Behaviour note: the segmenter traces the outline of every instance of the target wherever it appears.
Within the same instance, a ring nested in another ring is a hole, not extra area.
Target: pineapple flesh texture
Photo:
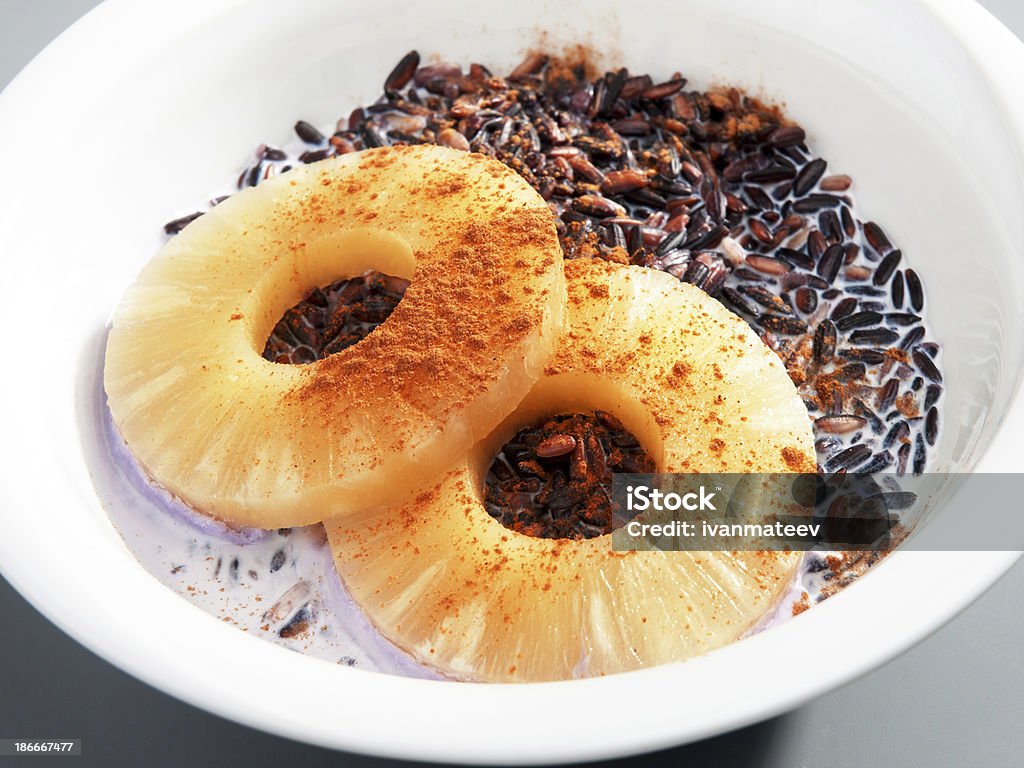
[[[541,375],[557,338],[564,312],[565,289],[558,241],[549,207],[523,179],[494,159],[435,146],[393,147],[342,156],[300,168],[234,195],[194,222],[162,248],[127,291],[114,316],[106,353],[104,382],[113,421],[134,457],[153,481],[203,513],[236,525],[270,528],[308,524],[363,508],[396,503],[429,483],[509,415]],[[372,268],[413,281],[391,316],[360,343],[309,365],[277,365],[260,356],[268,335],[282,314],[314,288]]]
[[[348,590],[383,634],[422,663],[454,678],[495,682],[547,681],[612,674],[690,658],[737,640],[769,612],[792,584],[802,556],[795,552],[614,552],[608,536],[577,541],[534,538],[509,531],[488,515],[482,503],[483,478],[493,457],[518,429],[556,414],[601,408],[612,412],[642,441],[662,472],[789,473],[815,470],[812,432],[806,410],[780,361],[742,321],[704,293],[661,272],[580,260],[567,262],[567,323],[559,346],[543,377],[516,411],[433,488],[406,505],[326,523],[337,568]]]

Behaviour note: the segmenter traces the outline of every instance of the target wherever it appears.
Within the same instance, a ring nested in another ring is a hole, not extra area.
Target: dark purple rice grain
[[[808,253],[785,247],[780,247],[776,249],[776,256],[783,259],[797,267],[808,270],[813,269],[815,263]]]
[[[929,384],[927,388],[924,403],[924,408],[927,410],[934,406],[940,396],[943,388],[937,384]]]
[[[748,200],[756,210],[764,211],[775,210],[776,206],[773,200],[764,190],[759,187],[753,186],[748,186],[743,188]]]
[[[891,408],[895,401],[899,391],[899,380],[896,378],[890,378],[878,391],[876,403],[879,412],[885,413]]]
[[[752,317],[759,317],[761,313],[756,304],[749,303],[733,288],[728,286],[722,289],[721,294],[733,308]]]
[[[330,156],[331,152],[329,149],[322,149],[320,150],[315,150],[307,151],[301,154],[298,159],[305,164],[315,163],[325,159]]]
[[[759,285],[739,285],[739,291],[750,298],[762,306],[774,311],[788,315],[792,315],[792,308],[780,297]]]
[[[847,297],[839,301],[834,307],[831,314],[831,319],[837,322],[853,313],[856,308],[858,303],[857,299],[851,297]]]
[[[922,322],[921,316],[912,313],[900,312],[890,313],[885,314],[886,322],[893,325],[902,326],[909,326]]]
[[[286,561],[286,554],[283,549],[279,549],[273,554],[269,567],[269,572],[274,573],[280,570],[284,565]]]
[[[818,324],[813,341],[812,348],[812,353],[814,361],[820,364],[828,363],[834,355],[837,341],[837,333],[835,325],[831,320],[824,319]]]
[[[911,443],[907,442],[901,445],[897,453],[897,477],[903,477],[907,471],[908,463],[911,451]]]
[[[698,261],[694,260],[688,266],[683,276],[682,281],[692,284],[698,287],[702,287],[705,283],[709,276],[710,270],[708,266]]]
[[[766,283],[770,282],[769,278],[764,275],[749,269],[742,267],[733,270],[732,275],[737,278],[746,282],[762,283]]]
[[[654,101],[672,96],[684,88],[686,84],[686,80],[682,78],[677,78],[666,82],[653,85],[647,88],[640,94],[642,98]]]
[[[299,120],[294,127],[295,132],[302,141],[308,144],[322,144],[325,140],[324,135],[315,127],[309,123],[303,120]]]
[[[804,321],[797,318],[774,315],[766,315],[761,318],[760,323],[764,329],[779,334],[793,336],[797,336],[805,334],[808,330],[808,326]]]
[[[886,357],[883,351],[875,349],[867,349],[849,348],[838,351],[838,355],[848,360],[862,362],[868,365],[878,365],[884,362]]]
[[[831,209],[827,209],[819,215],[819,228],[827,239],[835,243],[841,243],[844,237],[839,218],[835,211]],[[847,258],[847,263],[850,263],[851,259]]]
[[[884,291],[875,287],[863,285],[856,285],[847,288],[847,292],[855,296],[880,297],[885,295]]]
[[[924,471],[927,459],[927,454],[922,433],[917,433],[915,440],[915,446],[913,464],[913,475],[921,475]]]
[[[906,269],[905,276],[911,306],[915,311],[919,312],[923,309],[924,303],[923,287],[917,273],[912,269]]]
[[[883,448],[889,448],[898,443],[902,443],[910,437],[910,427],[906,420],[901,419],[894,424],[889,431],[886,436],[883,443]]]
[[[900,250],[892,250],[881,260],[876,269],[873,279],[874,285],[879,286],[885,285],[892,276],[903,255]]]
[[[793,179],[796,173],[794,167],[787,165],[775,164],[764,168],[748,172],[745,176],[745,181],[753,183],[769,185]]]
[[[817,270],[817,274],[828,283],[834,282],[843,263],[844,257],[844,252],[840,245],[835,244],[828,247],[818,263]]]
[[[858,471],[859,473],[870,474],[880,472],[892,465],[893,461],[893,457],[889,451],[884,451],[874,455],[869,463],[861,467]]]
[[[819,158],[811,161],[801,169],[794,181],[792,191],[797,196],[802,196],[810,192],[822,177],[828,165],[825,160]]]
[[[934,446],[938,435],[939,423],[939,414],[937,408],[931,407],[927,413],[926,419],[925,434],[928,445]]]
[[[800,213],[814,213],[819,211],[824,208],[834,208],[841,204],[842,200],[834,195],[821,193],[812,193],[794,203],[792,207],[793,211]]]
[[[849,337],[851,343],[858,345],[889,345],[896,341],[899,337],[898,333],[889,329],[883,328],[874,328],[870,329],[862,329],[853,331]]]
[[[858,444],[850,447],[840,452],[824,463],[827,472],[835,472],[841,469],[851,470],[862,464],[870,458],[872,453],[870,448],[866,445],[862,444]]]
[[[798,126],[786,126],[775,129],[768,137],[768,142],[776,147],[789,147],[799,145],[805,141],[806,137],[805,131]]]
[[[907,350],[913,346],[925,336],[925,330],[922,326],[918,326],[911,329],[900,342],[899,347],[902,350]]]
[[[874,222],[869,221],[864,223],[863,228],[866,240],[877,253],[884,255],[892,249],[892,244],[883,229]]]
[[[202,216],[204,212],[194,212],[194,213],[175,219],[166,223],[163,228],[165,233],[169,235],[174,235],[180,233],[188,224]]]
[[[773,236],[767,225],[757,219],[751,219],[749,223],[751,234],[763,243],[771,245],[773,241]]]
[[[835,321],[837,330],[844,331],[878,325],[882,321],[883,317],[879,312],[871,311],[862,311],[847,315]]]
[[[406,86],[412,79],[419,65],[420,57],[416,50],[412,50],[403,57],[388,76],[385,81],[384,88],[385,92],[397,92]]]
[[[911,355],[913,361],[921,373],[931,381],[937,383],[942,383],[942,374],[935,365],[931,358],[918,347],[914,349]]]
[[[381,132],[368,123],[363,125],[359,132],[365,146],[369,148],[376,148],[388,145],[388,143]]]
[[[807,243],[808,253],[816,264],[824,254],[828,246],[827,240],[819,230],[813,228],[808,235]]]
[[[852,238],[856,235],[856,224],[849,206],[843,205],[840,210],[840,215],[842,223],[843,229],[847,237]]]
[[[854,362],[844,366],[836,375],[837,380],[844,381],[852,381],[864,378],[867,372],[865,364],[858,362]]]
[[[815,274],[809,274],[806,275],[806,286],[825,291],[829,289],[829,283]]]
[[[797,289],[794,295],[794,302],[796,306],[803,314],[808,315],[814,312],[818,305],[818,295],[816,291],[805,286]]]

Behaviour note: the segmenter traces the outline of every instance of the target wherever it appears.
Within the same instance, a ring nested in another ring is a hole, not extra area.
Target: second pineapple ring
[[[609,535],[583,540],[538,538],[506,528],[486,511],[483,495],[484,475],[496,452],[520,429],[556,414],[596,408],[610,410],[652,454],[660,472],[787,473],[815,472],[813,438],[806,410],[780,360],[743,321],[706,294],[666,273],[578,258],[565,263],[568,294],[566,326],[556,352],[541,379],[514,413],[433,486],[408,504],[325,522],[337,569],[350,594],[382,633],[420,662],[454,677],[487,682],[547,681],[610,674],[689,658],[739,639],[779,601],[795,575],[801,554],[784,552],[613,552]]]
[[[189,225],[145,267],[116,310],[107,347],[104,382],[114,423],[134,456],[151,479],[202,512],[233,524],[269,528],[308,524],[358,508],[393,502],[432,479],[510,413],[541,374],[560,329],[564,302],[563,260],[547,203],[520,177],[497,160],[434,146],[408,146],[371,150],[302,167],[232,197]],[[389,319],[354,346],[307,365],[274,364],[260,355],[280,314],[314,288],[371,268],[412,281]]]

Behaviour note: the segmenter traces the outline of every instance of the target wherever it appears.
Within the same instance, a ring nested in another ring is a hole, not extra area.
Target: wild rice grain
[[[927,411],[926,421],[925,434],[928,445],[934,446],[938,435],[939,423],[939,416],[937,408],[932,407]]]
[[[294,126],[295,132],[304,143],[317,145],[323,143],[325,139],[324,135],[315,127],[309,123],[303,120],[299,120]]]
[[[843,263],[844,257],[844,253],[841,245],[831,245],[825,251],[817,267],[817,274],[828,283],[834,282]]]
[[[797,289],[794,295],[794,302],[797,307],[803,314],[808,315],[814,312],[818,305],[818,296],[816,291],[805,286]]]
[[[910,434],[910,427],[907,421],[901,419],[895,423],[887,434],[883,443],[883,447],[889,448],[898,443],[901,444],[909,438]]]
[[[898,310],[902,309],[904,300],[904,279],[902,271],[896,271],[892,279],[890,286],[890,295],[894,308]]]
[[[933,382],[938,383],[942,383],[942,374],[935,365],[931,358],[918,347],[913,350],[912,355],[912,359],[918,369],[922,374]]]
[[[836,346],[837,336],[837,332],[836,327],[831,320],[825,319],[819,323],[815,333],[812,346],[812,354],[816,363],[823,364],[828,363],[834,355]]]
[[[877,253],[884,255],[892,249],[892,244],[884,231],[879,225],[874,222],[864,222],[863,229],[866,240]]]
[[[900,342],[899,349],[906,350],[913,346],[925,336],[925,330],[923,326],[918,326],[911,329]]]
[[[819,158],[811,161],[801,169],[794,181],[792,191],[797,197],[802,196],[810,192],[822,177],[827,167],[827,162]]]
[[[883,317],[879,312],[871,311],[862,311],[843,317],[835,322],[838,331],[844,331],[877,325],[882,321]]]
[[[849,337],[850,341],[854,344],[861,345],[889,345],[896,341],[899,337],[897,332],[884,328],[874,328],[866,330],[857,330],[852,332]]]
[[[416,50],[412,50],[405,55],[398,63],[386,79],[384,86],[385,92],[397,92],[406,86],[412,79],[420,62],[420,56]]]
[[[907,269],[905,273],[905,277],[907,285],[907,289],[910,299],[911,306],[915,311],[919,312],[923,309],[924,303],[923,288],[920,280],[916,272],[912,269]]]
[[[188,224],[202,216],[204,212],[194,212],[194,213],[175,219],[166,223],[163,228],[165,233],[169,235],[175,235],[182,231]]]
[[[871,456],[871,449],[867,446],[863,444],[858,444],[844,450],[834,456],[826,462],[825,467],[826,471],[831,472],[835,472],[841,469],[851,470],[868,460]]]
[[[877,397],[877,407],[880,413],[887,413],[894,403],[899,390],[899,380],[895,378],[891,378],[879,389]]]
[[[803,335],[807,332],[808,328],[807,324],[798,318],[773,315],[762,316],[760,322],[762,327],[774,333],[793,336]]]
[[[885,285],[892,276],[902,256],[901,250],[893,250],[884,257],[877,267],[873,279],[874,285],[879,286]]]
[[[925,446],[925,442],[921,433],[918,433],[915,440],[915,446],[913,464],[913,475],[921,475],[924,471],[927,460],[927,454]]]

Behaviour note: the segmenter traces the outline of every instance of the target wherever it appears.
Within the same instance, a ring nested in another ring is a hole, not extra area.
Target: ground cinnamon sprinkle
[[[788,468],[793,472],[816,472],[816,467],[814,461],[809,458],[805,453],[794,447],[786,447],[781,450],[781,454]]]
[[[399,148],[365,153],[359,163],[358,182],[336,185],[347,208],[359,218],[377,214],[376,225],[417,243],[415,277],[389,319],[357,344],[302,368],[299,383],[285,398],[301,406],[307,420],[316,418],[343,430],[348,422],[338,414],[374,412],[393,422],[396,442],[405,438],[402,427],[430,415],[429,424],[443,423],[452,409],[491,386],[504,373],[494,362],[518,349],[543,323],[550,294],[538,291],[533,299],[521,289],[561,266],[552,215],[538,199],[536,207],[510,205],[485,186],[469,186],[459,171],[439,162],[423,178],[417,195],[392,193],[385,204],[371,200],[366,191],[395,184],[387,178],[402,152]],[[501,163],[479,156],[463,155],[473,164],[484,166],[489,178],[520,182]],[[328,191],[305,202],[305,216],[327,204]],[[515,264],[534,266],[533,270],[514,269]],[[443,200],[461,198],[454,208]]]

